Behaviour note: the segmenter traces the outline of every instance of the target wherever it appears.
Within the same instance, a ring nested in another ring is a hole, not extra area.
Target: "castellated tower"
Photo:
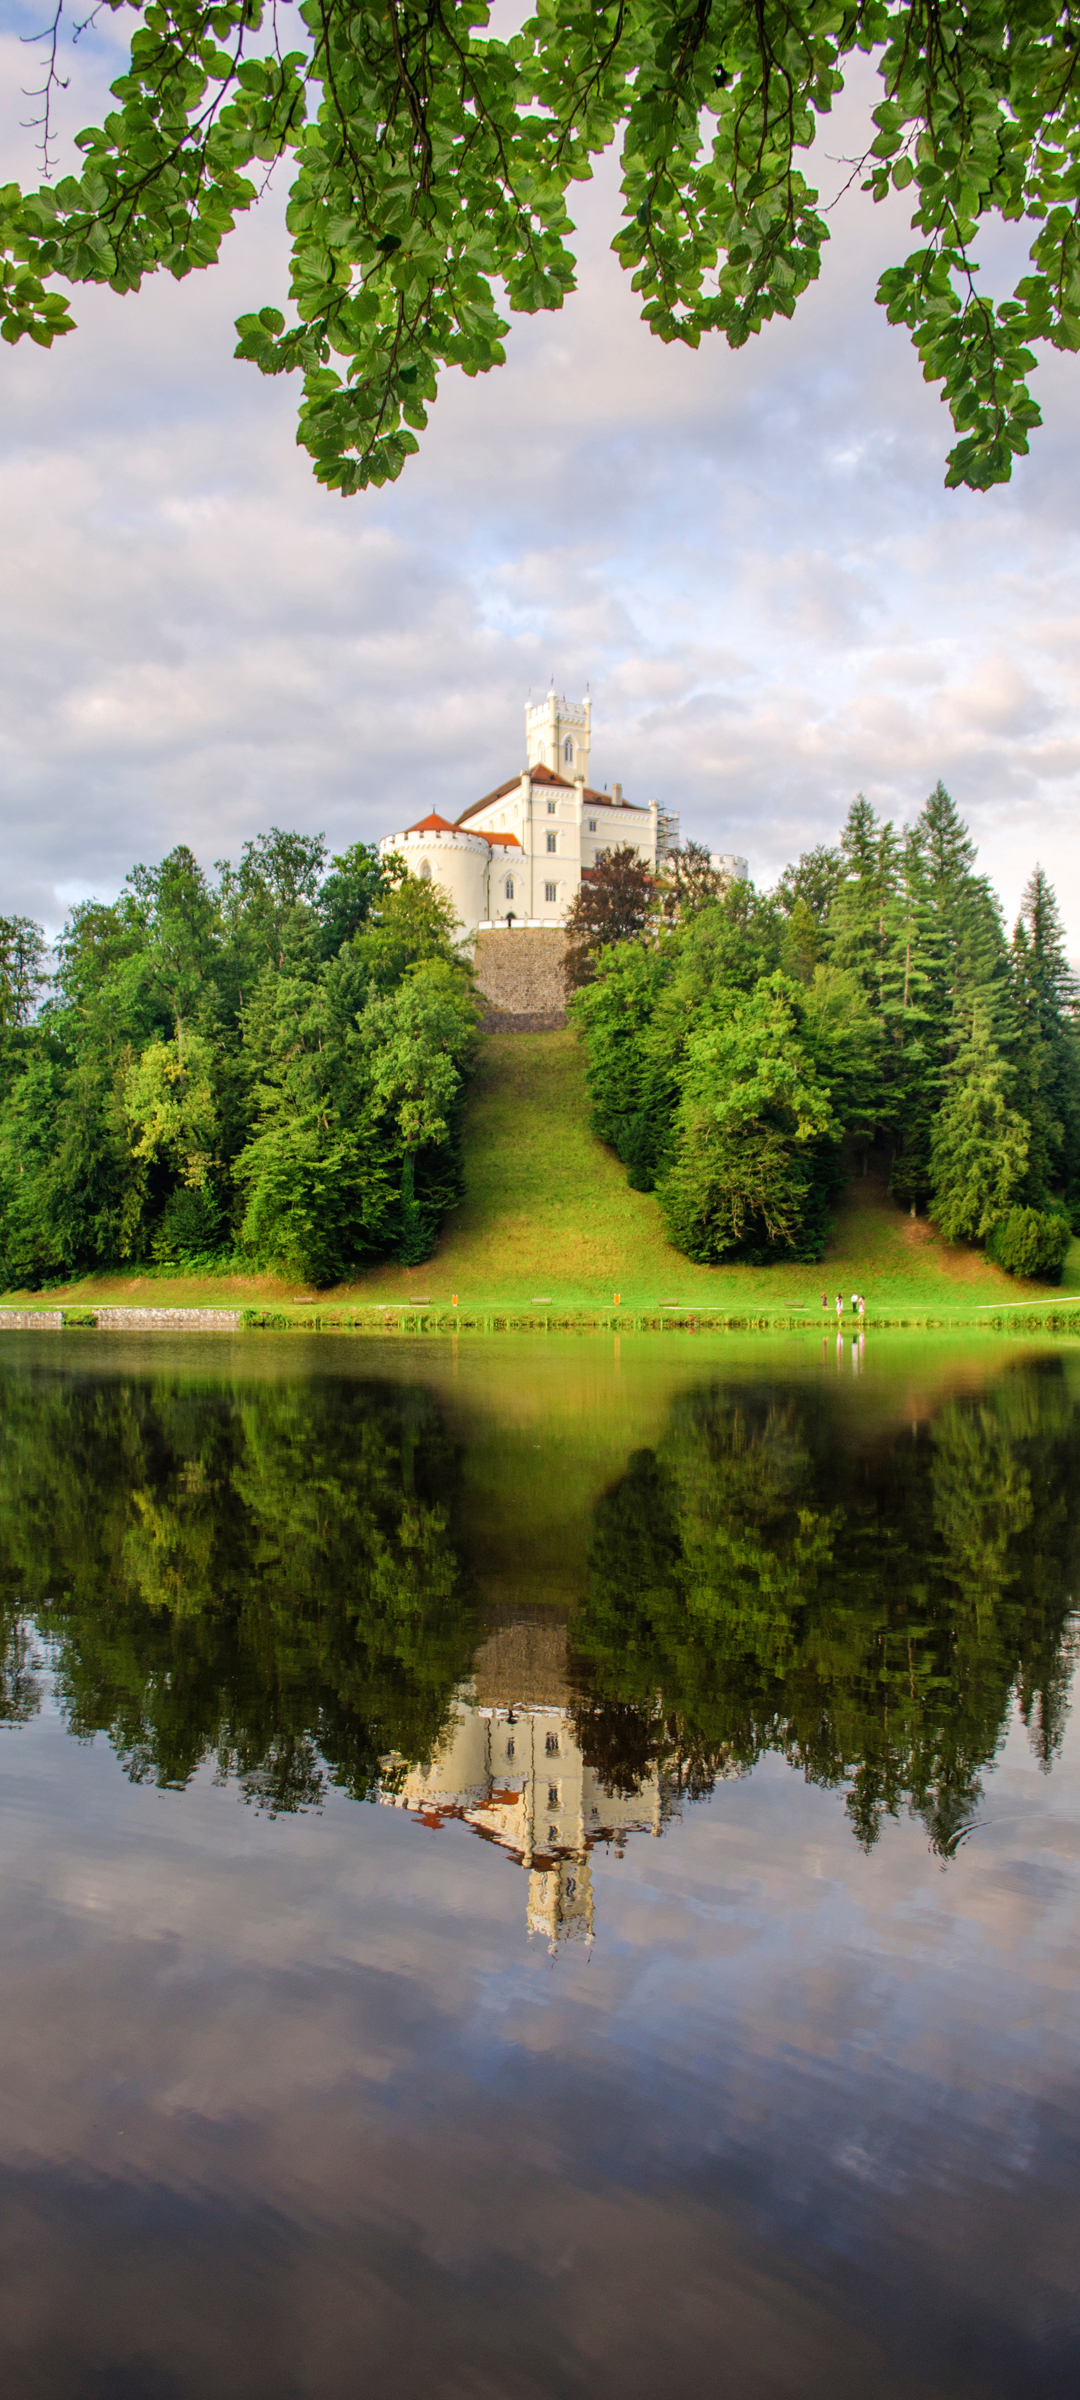
[[[526,704],[526,738],[529,770],[541,765],[570,784],[582,780],[588,785],[591,730],[591,701],[588,697],[581,703],[571,702],[551,690],[541,702]]]
[[[506,934],[539,931],[546,936],[545,949],[559,950],[549,977],[535,944],[530,946],[540,981],[527,999],[516,968],[505,988],[484,969],[479,983],[497,1008],[527,1015],[561,1010],[561,965],[566,917],[583,884],[613,850],[629,848],[650,874],[661,874],[679,838],[679,816],[652,799],[643,805],[625,800],[619,781],[600,791],[590,786],[591,701],[570,701],[553,690],[525,707],[527,764],[489,793],[465,807],[452,823],[434,809],[380,844],[381,855],[399,854],[411,873],[438,884],[452,902],[463,943],[475,947],[479,936],[488,965],[494,958],[490,936]],[[746,876],[746,861],[726,856],[715,861],[728,877]],[[508,1003],[512,985],[519,995]]]

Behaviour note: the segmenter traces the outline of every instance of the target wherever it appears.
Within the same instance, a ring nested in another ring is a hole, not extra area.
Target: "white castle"
[[[517,776],[465,809],[454,823],[434,812],[380,843],[380,855],[401,854],[411,874],[438,884],[451,898],[467,944],[494,926],[559,928],[582,885],[605,852],[628,844],[651,871],[658,872],[679,840],[679,819],[652,800],[644,807],[625,801],[620,783],[600,793],[588,784],[592,702],[571,703],[551,690],[542,702],[525,705],[527,767]],[[713,854],[712,865],[735,881],[746,877],[747,862],[738,856]]]
[[[654,1767],[633,1796],[614,1795],[584,1760],[569,1706],[479,1706],[474,1689],[458,1693],[450,1726],[430,1766],[417,1766],[392,1757],[382,1761],[384,1779],[379,1796],[384,1805],[409,1810],[427,1829],[438,1830],[456,1819],[498,1847],[529,1875],[525,1910],[528,1932],[545,1938],[552,1951],[566,1941],[593,1939],[595,1927],[590,1853],[599,1843],[621,1849],[630,1833],[657,1836],[680,1811],[680,1797]]]

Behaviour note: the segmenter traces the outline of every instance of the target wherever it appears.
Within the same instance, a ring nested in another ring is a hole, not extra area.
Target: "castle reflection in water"
[[[417,1766],[396,1757],[384,1760],[383,1805],[406,1809],[433,1832],[458,1820],[507,1853],[528,1875],[526,1918],[529,1934],[545,1937],[552,1951],[568,1940],[591,1942],[595,1929],[590,1853],[598,1843],[622,1846],[630,1834],[660,1835],[666,1821],[680,1812],[680,1794],[655,1767],[645,1772],[633,1793],[612,1792],[584,1757],[566,1687],[566,1632],[562,1625],[516,1623],[499,1629],[477,1654],[475,1679],[457,1693],[450,1729],[428,1766]]]

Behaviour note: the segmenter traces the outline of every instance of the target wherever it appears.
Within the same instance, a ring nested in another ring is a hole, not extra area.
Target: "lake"
[[[571,2400],[1006,2400],[1058,2400],[1080,2380],[1080,1740],[1069,1700],[1079,1648],[1080,1344],[893,1336],[412,1339],[73,1334],[0,1340],[2,2031],[0,2365],[17,2400]]]

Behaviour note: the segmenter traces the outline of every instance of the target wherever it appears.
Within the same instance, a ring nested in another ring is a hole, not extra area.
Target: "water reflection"
[[[996,1753],[1015,1691],[1040,1762],[1049,1766],[1060,1744],[1074,1650],[1077,1530],[1068,1502],[1076,1472],[1080,1417],[1059,1360],[1003,1376],[988,1392],[948,1402],[937,1415],[865,1441],[843,1433],[818,1395],[704,1387],[679,1396],[660,1444],[631,1457],[625,1475],[597,1503],[586,1600],[573,1634],[578,1662],[595,1698],[591,1751],[625,1787],[648,1766],[675,1765],[694,1791],[775,1751],[812,1782],[847,1788],[851,1827],[866,1848],[905,1804],[922,1816],[937,1851],[947,1856],[979,1803],[982,1773]]]
[[[1076,1528],[1068,1500],[1080,1460],[1080,1412],[1067,1358],[1016,1363],[929,1411],[916,1398],[863,1427],[826,1382],[695,1376],[669,1397],[658,1435],[591,1496],[587,1561],[571,1606],[493,1611],[479,1597],[484,1555],[521,1503],[517,1474],[486,1488],[482,1525],[469,1522],[462,1495],[487,1429],[458,1420],[445,1389],[363,1375],[232,1385],[172,1376],[5,1374],[0,1389],[0,1586],[5,1596],[0,1712],[24,1722],[40,1703],[33,1648],[45,1641],[60,1708],[76,1738],[105,1734],[132,1781],[183,1786],[207,1759],[250,1800],[276,1814],[317,1807],[328,1788],[396,1800],[433,1822],[454,1811],[542,1875],[585,1863],[589,1841],[662,1824],[672,1795],[692,1801],[772,1752],[812,1783],[843,1789],[854,1836],[869,1849],[886,1818],[913,1809],[944,1858],[971,1824],[1014,1697],[1045,1768],[1059,1747],[1075,1650]],[[547,1777],[522,1762],[542,1735],[570,1765]],[[534,1903],[546,1925],[565,1922],[564,1896]],[[544,1480],[543,1444],[532,1444],[531,1474]]]
[[[316,1806],[330,1783],[362,1798],[374,1788],[387,1750],[426,1757],[447,1722],[453,1691],[475,1653],[479,1619],[454,1539],[460,1453],[432,1394],[358,1382],[290,1383],[235,1390],[167,1378],[68,1379],[7,1373],[0,1392],[0,1577],[7,1599],[3,1705],[26,1710],[34,1704],[26,1662],[25,1616],[48,1641],[58,1697],[69,1728],[80,1740],[105,1733],[133,1780],[182,1786],[208,1757],[253,1800],[277,1813]]]
[[[525,1920],[529,1936],[544,1939],[553,1955],[565,1941],[592,1942],[596,1929],[591,1854],[598,1845],[622,1847],[631,1833],[658,1836],[679,1807],[678,1784],[653,1763],[623,1791],[584,1755],[574,1712],[566,1705],[485,1705],[483,1677],[478,1690],[458,1695],[452,1722],[429,1765],[413,1765],[402,1759],[386,1759],[379,1796],[387,1805],[405,1808],[430,1832],[458,1821],[498,1847],[526,1873]],[[531,1627],[509,1628],[512,1650],[527,1648]],[[485,1647],[492,1664],[498,1663],[498,1637]]]
[[[617,1374],[598,1344],[406,1350],[194,1345],[185,1360],[106,1338],[9,1350],[0,1372],[0,1601],[3,1605],[1,2175],[9,2272],[0,2294],[0,2362],[23,2400],[353,2400],[359,2379],[472,2400],[696,2395],[720,2379],[731,2400],[1055,2400],[1076,2381],[1078,1741],[1065,1719],[1072,1649],[1080,1352],[871,1348],[858,1375],[821,1357],[809,1346],[623,1346]]]
[[[865,1438],[830,1408],[828,1390],[699,1382],[674,1396],[658,1443],[635,1452],[590,1508],[590,1549],[581,1599],[543,1639],[535,1612],[499,1640],[499,1705],[513,1717],[532,1698],[559,1711],[558,1745],[570,1745],[613,1825],[626,1801],[649,1823],[667,1785],[693,1797],[773,1751],[813,1783],[845,1788],[852,1830],[868,1849],[885,1819],[912,1806],[945,1856],[971,1821],[1014,1694],[1044,1767],[1057,1753],[1074,1655],[1075,1527],[1068,1502],[1080,1450],[1078,1403],[1061,1358],[1047,1358]],[[312,1808],[332,1782],[356,1796],[493,1785],[506,1760],[463,1772],[470,1681],[483,1623],[461,1500],[462,1437],[434,1391],[357,1379],[206,1391],[168,1380],[45,1380],[9,1373],[2,1394],[0,1578],[7,1597],[1,1714],[26,1719],[37,1704],[29,1627],[48,1641],[62,1713],[76,1738],[106,1734],[133,1780],[183,1784],[207,1757],[269,1811]],[[533,1792],[529,1826],[560,1822]],[[539,1843],[533,1831],[508,1843],[530,1862]],[[559,1829],[546,1848],[576,1856]]]

